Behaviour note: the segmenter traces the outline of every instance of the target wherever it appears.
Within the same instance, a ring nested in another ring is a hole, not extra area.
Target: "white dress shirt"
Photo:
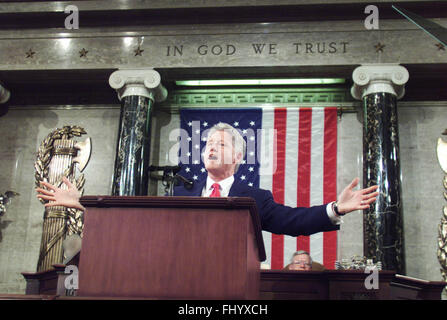
[[[220,193],[221,197],[228,197],[229,192],[234,181],[234,177],[233,175],[217,183],[220,185]],[[202,196],[205,197],[209,197],[211,194],[213,190],[212,185],[217,182],[213,181],[208,175],[207,179],[206,184],[203,190],[202,191]]]
[[[234,181],[234,177],[233,175],[217,183],[220,185],[220,193],[221,197],[228,197],[229,192]],[[332,208],[333,201],[326,206],[326,210],[329,218],[334,225],[337,225],[343,223],[341,216],[336,215]],[[208,175],[207,179],[206,184],[202,192],[202,197],[208,197],[212,194],[213,189],[212,185],[217,182],[213,181]]]

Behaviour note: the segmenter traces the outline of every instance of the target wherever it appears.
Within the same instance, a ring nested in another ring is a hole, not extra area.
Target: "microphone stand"
[[[174,191],[174,186],[176,186],[183,182],[185,188],[189,190],[193,187],[193,182],[178,174],[173,175],[175,176],[169,175],[163,175],[164,181],[168,181],[166,186],[165,191],[169,191],[168,195],[173,197]]]
[[[165,187],[165,191],[169,196],[173,196],[174,190],[174,186],[178,186],[182,181],[184,185],[187,190],[192,188],[194,183],[186,178],[176,173],[180,170],[180,166],[173,166],[159,167],[151,166],[150,171],[163,171],[162,183]]]

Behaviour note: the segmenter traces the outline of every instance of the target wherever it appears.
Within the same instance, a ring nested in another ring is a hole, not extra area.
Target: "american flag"
[[[283,108],[266,107],[262,108],[244,108],[206,109],[184,108],[180,110],[181,131],[179,156],[182,169],[180,174],[194,181],[206,180],[207,174],[201,156],[206,144],[207,130],[219,122],[228,123],[240,131],[247,143],[247,153],[238,171],[235,175],[235,180],[256,187],[272,191],[275,201],[293,207],[319,205],[336,200],[337,138],[337,111],[335,107],[319,108],[303,108],[293,107]],[[319,233],[309,236],[292,237],[263,231],[263,236],[267,257],[266,263],[273,269],[281,269],[289,263],[293,253],[298,250],[309,251],[313,260],[322,264],[328,269],[333,269],[337,254],[337,231]]]

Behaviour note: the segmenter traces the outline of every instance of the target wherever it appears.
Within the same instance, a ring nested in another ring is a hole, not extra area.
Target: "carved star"
[[[438,43],[435,45],[439,48],[437,49],[440,50],[445,51],[445,47],[442,43]]]
[[[33,58],[33,57],[36,52],[35,52],[30,48],[28,52],[26,52],[26,58]]]
[[[380,42],[374,46],[376,50],[376,53],[380,51],[381,52],[383,52],[383,48],[386,46],[383,44],[381,44]]]
[[[141,49],[139,45],[137,48],[137,49],[134,50],[135,54],[135,56],[142,56],[142,52],[143,52],[145,51]]]
[[[88,52],[85,48],[81,48],[83,49],[79,51],[80,57],[80,58],[85,57],[86,57]]]

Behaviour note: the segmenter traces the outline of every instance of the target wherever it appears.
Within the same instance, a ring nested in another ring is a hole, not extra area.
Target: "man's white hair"
[[[303,255],[308,255],[309,257],[310,264],[312,264],[313,261],[311,256],[310,253],[304,250],[301,250],[297,251],[292,255],[291,260],[290,262],[293,263],[293,259],[295,256],[305,254]]]
[[[232,143],[235,153],[235,154],[242,153],[241,162],[243,158],[244,160],[246,148],[246,143],[240,132],[235,128],[229,124],[227,123],[220,122],[210,128],[207,139],[213,134],[217,131],[221,131],[228,132],[232,137]],[[237,172],[240,166],[240,161],[238,164],[237,162],[235,169],[235,174]]]

